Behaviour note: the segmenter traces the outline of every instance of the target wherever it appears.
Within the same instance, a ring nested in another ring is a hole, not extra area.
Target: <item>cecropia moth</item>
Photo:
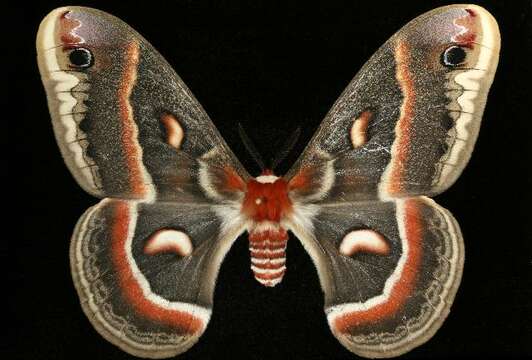
[[[72,237],[70,254],[72,274],[85,313],[100,335],[127,352],[140,357],[165,358],[184,352],[198,340],[210,319],[215,281],[222,260],[237,237],[248,231],[252,274],[264,286],[276,286],[286,272],[286,247],[289,230],[301,241],[316,266],[324,295],[324,308],[331,331],[348,350],[366,357],[393,357],[404,353],[432,338],[447,315],[461,279],[465,251],[459,227],[452,214],[428,197],[443,192],[457,179],[471,155],[498,60],[500,38],[497,23],[487,11],[476,5],[451,5],[426,12],[403,27],[371,57],[337,100],[294,167],[280,178],[267,169],[257,177],[250,176],[234,156],[198,102],[162,56],[138,33],[115,17],[94,9],[68,6],[54,10],[42,21],[37,37],[38,64],[46,91],[56,138],[67,166],[83,189],[102,200],[83,214]]]

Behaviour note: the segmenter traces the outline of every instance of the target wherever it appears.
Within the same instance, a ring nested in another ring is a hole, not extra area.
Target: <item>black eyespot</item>
[[[69,57],[70,62],[73,67],[81,68],[83,69],[88,68],[94,64],[94,58],[90,50],[83,48],[76,48],[70,52]]]
[[[462,47],[458,46],[451,46],[443,52],[441,57],[441,61],[444,66],[451,67],[455,67],[461,65],[465,60],[466,56],[466,52]]]

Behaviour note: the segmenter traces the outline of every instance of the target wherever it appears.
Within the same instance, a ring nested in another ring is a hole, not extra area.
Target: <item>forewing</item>
[[[310,254],[318,270],[321,284],[325,294],[325,309],[331,330],[343,345],[356,354],[367,357],[394,357],[406,352],[430,339],[440,326],[448,313],[461,279],[464,256],[463,243],[459,227],[452,215],[429,198],[417,197],[384,202],[349,203],[322,206],[315,218],[313,231],[308,232],[308,228],[292,223],[291,228]]]
[[[331,109],[305,151],[287,177],[292,182],[293,196],[301,201],[334,200],[353,201],[379,198],[384,199],[416,195],[432,195],[442,192],[455,181],[469,160],[478,132],[488,92],[497,66],[500,43],[497,23],[487,11],[476,5],[452,5],[433,10],[411,21],[387,41],[361,69]]]
[[[148,42],[121,20],[98,10],[80,7],[64,7],[53,11],[42,21],[37,38],[37,48],[39,67],[47,95],[56,137],[67,165],[80,185],[87,191],[99,197],[111,197],[131,199],[197,201],[205,201],[205,195],[218,199],[228,179],[226,174],[245,180],[248,176],[227,146],[202,108],[172,68]],[[212,179],[212,173],[223,176],[219,179]],[[222,184],[218,189],[213,183]]]
[[[84,311],[93,325],[106,339],[133,355],[154,358],[168,357],[184,352],[195,343],[206,327],[211,314],[213,291],[220,263],[233,242],[243,229],[237,213],[232,218],[232,222],[221,223],[211,206],[168,203],[151,204],[133,201],[104,199],[85,213],[79,221],[71,243],[71,264],[73,277]]]

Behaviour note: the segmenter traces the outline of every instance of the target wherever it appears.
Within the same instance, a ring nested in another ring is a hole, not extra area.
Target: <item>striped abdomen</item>
[[[282,281],[286,269],[285,265],[286,259],[286,253],[285,253],[288,235],[286,230],[279,226],[268,226],[264,227],[259,225],[249,232],[249,246],[251,258],[251,268],[254,273],[255,279],[265,286],[273,287]]]

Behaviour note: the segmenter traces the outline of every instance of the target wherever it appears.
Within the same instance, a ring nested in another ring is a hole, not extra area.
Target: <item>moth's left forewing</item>
[[[210,183],[217,182],[223,187],[228,180],[247,180],[249,176],[233,154],[197,100],[168,63],[151,44],[126,23],[111,15],[95,9],[80,7],[63,7],[53,11],[41,22],[36,42],[39,68],[46,92],[56,138],[66,163],[78,183],[88,192],[98,197],[189,202],[202,202],[221,199],[213,195],[210,186],[235,200],[236,196],[232,188],[226,191]],[[224,175],[231,173],[231,179]]]
[[[158,203],[150,204],[144,202],[114,199],[105,199],[91,208],[80,218],[72,239],[70,253],[73,279],[84,311],[96,330],[109,341],[131,354],[142,357],[161,358],[174,356],[187,350],[196,342],[207,327],[212,309],[214,288],[218,271],[223,258],[236,238],[244,229],[244,224],[235,213],[231,223],[223,223],[216,214],[216,210],[207,205],[195,204]]]

